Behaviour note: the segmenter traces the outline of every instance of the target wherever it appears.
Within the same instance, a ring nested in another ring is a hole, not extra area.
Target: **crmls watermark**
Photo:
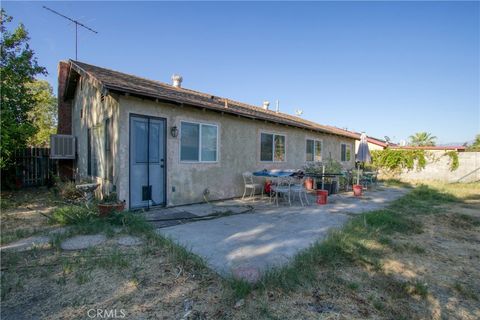
[[[120,310],[114,309],[108,309],[110,310],[104,309],[89,309],[87,312],[87,316],[92,319],[96,318],[103,319],[118,319],[125,318],[126,316],[126,311],[123,309],[118,309]]]

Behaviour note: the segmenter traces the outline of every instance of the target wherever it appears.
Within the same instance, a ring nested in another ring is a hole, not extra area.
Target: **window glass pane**
[[[133,121],[134,127],[135,157],[135,163],[147,163],[147,123],[143,121]]]
[[[150,123],[150,147],[148,151],[149,151],[150,159],[149,159],[151,163],[158,163],[159,161],[159,145],[160,125],[157,123]]]
[[[345,144],[341,144],[341,161],[345,161],[346,157],[346,146]]]
[[[285,136],[277,135],[275,135],[275,156],[274,161],[285,161]]]
[[[351,150],[350,146],[345,145],[346,149],[346,161],[350,161],[351,159]]]
[[[272,161],[273,159],[273,136],[272,134],[268,134],[262,133],[261,136],[261,158],[260,156],[261,161]]]
[[[101,165],[101,161],[100,156],[102,152],[104,134],[103,129],[104,131],[104,126],[99,126],[92,129],[92,145],[91,143],[92,149],[91,153],[92,171],[92,176],[97,177],[104,177],[103,170],[103,166]]]
[[[91,176],[92,172],[91,168],[92,168],[91,160],[92,142],[92,138],[91,129],[87,129],[87,175]]]
[[[202,148],[201,155],[201,161],[217,161],[217,127],[209,125],[202,125],[202,131],[201,144]]]
[[[315,141],[315,161],[322,161],[322,141]]]
[[[184,121],[181,125],[181,155],[180,157],[182,161],[199,161],[199,125],[192,123],[184,123]]]
[[[106,127],[105,134],[105,149],[106,151],[110,150],[111,146],[110,145],[110,136],[111,132],[110,131],[110,127],[111,119],[109,118],[108,117],[105,121],[105,129]]]
[[[313,153],[314,145],[314,141],[312,140],[306,140],[306,161],[313,161],[314,159]]]
[[[105,120],[105,170],[104,168],[105,179],[112,181],[113,179],[113,152],[112,147],[113,127],[113,123],[110,117]]]

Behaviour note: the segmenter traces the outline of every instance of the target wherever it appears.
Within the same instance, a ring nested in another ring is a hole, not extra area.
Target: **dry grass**
[[[345,253],[342,247],[334,246],[303,254],[314,263],[308,267],[310,277],[300,277],[286,286],[275,277],[256,288],[243,288],[244,304],[235,305],[239,298],[235,298],[234,286],[207,269],[193,257],[163,239],[157,241],[148,234],[144,235],[145,245],[139,249],[118,247],[111,237],[105,245],[93,250],[67,254],[54,248],[20,253],[2,253],[2,319],[28,319],[34,316],[49,319],[64,319],[87,318],[87,311],[92,308],[125,310],[127,318],[166,319],[178,319],[185,316],[190,319],[432,319],[480,319],[480,273],[478,268],[480,260],[480,183],[464,185],[430,184],[431,193],[419,188],[418,197],[411,197],[394,203],[389,210],[406,217],[392,217],[378,212],[368,217],[369,228],[376,229],[361,230],[361,225],[355,225],[348,243],[357,245]],[[24,228],[17,224],[35,226],[39,232],[48,226],[38,214],[21,215],[21,219],[14,219],[16,208],[11,207],[2,212],[2,228],[7,215],[7,229]],[[404,223],[404,218],[413,221],[414,233]],[[323,261],[318,255],[329,257],[330,261]],[[31,196],[31,203],[38,202]]]

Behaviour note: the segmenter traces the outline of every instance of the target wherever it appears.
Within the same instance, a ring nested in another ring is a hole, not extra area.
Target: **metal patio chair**
[[[259,183],[255,183],[253,174],[250,172],[243,172],[242,175],[244,183],[244,192],[242,197],[242,201],[244,199],[247,194],[247,191],[250,190],[249,195],[249,199],[254,199],[255,193],[258,187],[259,188],[261,189],[261,196],[263,199],[264,190],[263,185]]]
[[[296,199],[295,198],[295,195],[298,195],[299,198],[302,206],[304,206],[304,200],[303,202],[302,196],[302,194],[304,198],[307,205],[309,205],[308,197],[307,196],[307,190],[304,185],[305,178],[291,178],[292,183],[291,183],[290,187],[290,191],[292,194],[292,200]]]
[[[270,200],[271,203],[272,201],[276,202],[277,207],[279,203],[279,196],[282,197],[287,197],[290,207],[291,205],[291,195],[290,197],[291,189],[291,185],[292,181],[291,177],[277,177],[275,183],[274,182],[271,187]]]

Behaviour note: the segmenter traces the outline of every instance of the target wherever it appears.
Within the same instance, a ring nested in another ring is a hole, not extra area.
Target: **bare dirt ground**
[[[379,241],[365,241],[364,246],[381,253],[380,263],[374,267],[370,264],[350,264],[330,266],[318,265],[314,283],[289,290],[272,287],[254,290],[242,299],[235,295],[229,283],[208,269],[178,262],[171,250],[146,242],[141,247],[122,247],[115,242],[116,235],[109,234],[107,243],[95,248],[71,253],[62,251],[55,245],[46,249],[36,249],[25,252],[1,252],[1,319],[89,319],[93,308],[109,312],[113,310],[129,319],[480,319],[480,184],[472,184],[467,188],[458,189],[447,187],[447,191],[457,194],[463,201],[442,205],[440,213],[415,216],[423,225],[423,232],[408,235],[397,233],[387,235]],[[46,190],[13,194],[11,202],[2,207],[1,221],[2,244],[33,234],[41,234],[52,228],[40,212],[49,212],[55,204]]]

